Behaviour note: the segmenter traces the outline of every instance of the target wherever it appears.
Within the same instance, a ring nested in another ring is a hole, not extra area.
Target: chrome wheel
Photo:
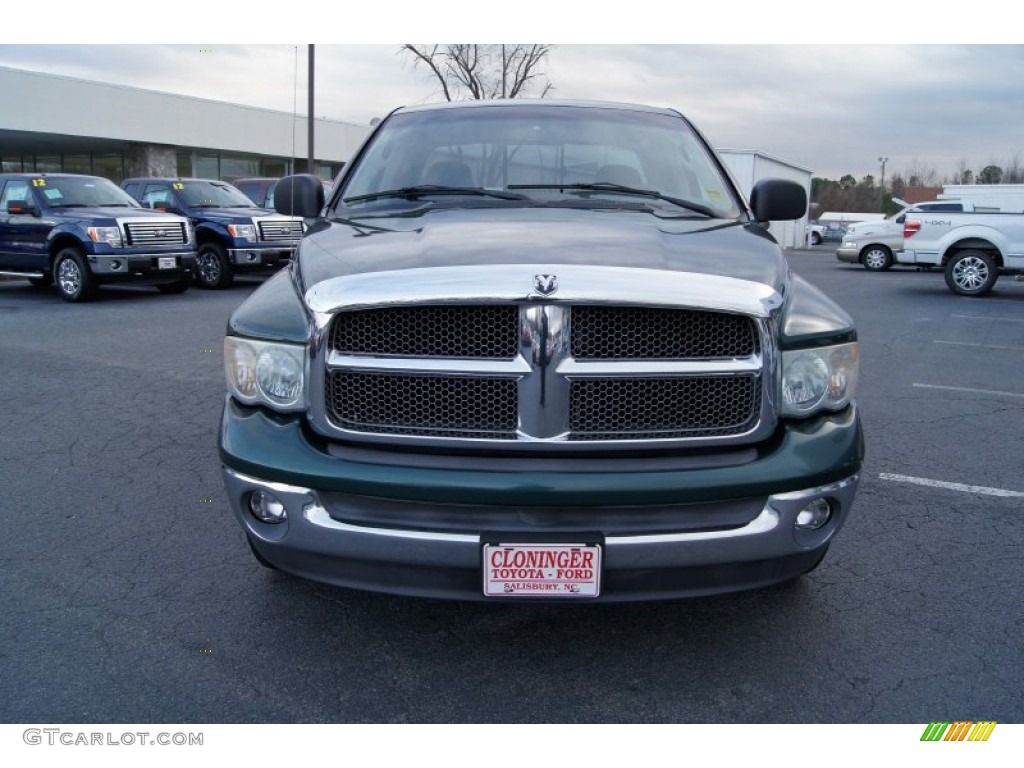
[[[196,268],[201,282],[205,285],[216,285],[220,279],[222,271],[220,261],[217,254],[211,250],[204,250],[197,255],[196,264]]]
[[[200,246],[196,257],[195,270],[195,279],[199,286],[206,289],[223,289],[230,285],[233,279],[233,269],[228,261],[227,254],[224,248],[216,242],[207,242]]]
[[[76,247],[66,247],[56,255],[53,265],[53,283],[62,299],[69,302],[75,302],[88,301],[94,295],[97,284],[96,279],[89,270],[84,254]]]
[[[975,292],[983,285],[988,278],[989,271],[987,266],[981,259],[974,257],[959,260],[952,269],[954,283],[962,290],[969,292]]]
[[[57,272],[57,283],[59,288],[62,293],[68,296],[76,295],[80,291],[82,284],[82,276],[80,268],[74,259],[66,258],[60,262]]]
[[[892,264],[892,255],[887,249],[876,246],[868,249],[863,255],[863,262],[866,269],[870,271],[882,271],[888,269]]]
[[[988,293],[996,281],[998,274],[998,269],[995,261],[992,256],[982,251],[967,250],[956,253],[946,265],[945,278],[948,287],[952,292],[966,296],[980,296]]]

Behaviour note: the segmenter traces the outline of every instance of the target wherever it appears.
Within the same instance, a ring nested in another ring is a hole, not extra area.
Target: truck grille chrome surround
[[[303,228],[301,220],[264,218],[255,220],[258,226],[259,241],[297,243],[302,236]]]
[[[127,246],[170,245],[183,245],[188,243],[186,224],[182,221],[155,221],[148,219],[137,221],[125,220],[120,220],[123,226]]]
[[[373,273],[326,281],[307,291],[306,301],[315,314],[310,363],[310,421],[326,437],[343,440],[485,449],[574,451],[740,445],[761,440],[775,428],[778,383],[774,325],[782,298],[768,286],[730,278],[653,270],[545,265],[404,270],[400,273]],[[541,271],[559,276],[558,298],[535,294],[533,276]]]

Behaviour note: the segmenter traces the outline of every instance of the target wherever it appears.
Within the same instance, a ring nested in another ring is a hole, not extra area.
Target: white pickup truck
[[[932,212],[918,215],[908,215],[903,226],[904,246],[897,254],[897,261],[901,264],[944,267],[946,284],[952,292],[966,296],[983,296],[991,290],[999,274],[1024,273],[1024,213]]]
[[[895,254],[903,247],[904,223],[908,216],[920,213],[976,211],[978,207],[970,201],[942,200],[913,204],[894,198],[894,202],[906,206],[898,212],[882,220],[861,222],[848,226],[836,254],[838,260],[853,263],[860,263],[869,271],[886,271],[895,263]]]

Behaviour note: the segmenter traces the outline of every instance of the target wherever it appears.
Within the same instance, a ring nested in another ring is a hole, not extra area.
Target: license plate
[[[483,548],[483,591],[486,596],[503,597],[533,597],[566,598],[595,597],[600,594],[601,550],[600,545],[517,543],[485,544]]]
[[[173,269],[177,267],[176,261],[176,257],[158,257],[158,269]]]

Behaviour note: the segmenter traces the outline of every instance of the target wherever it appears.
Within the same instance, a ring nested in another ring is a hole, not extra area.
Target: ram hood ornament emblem
[[[534,277],[534,288],[536,292],[544,296],[548,296],[556,292],[558,287],[558,279],[556,275],[550,274],[536,274]]]

